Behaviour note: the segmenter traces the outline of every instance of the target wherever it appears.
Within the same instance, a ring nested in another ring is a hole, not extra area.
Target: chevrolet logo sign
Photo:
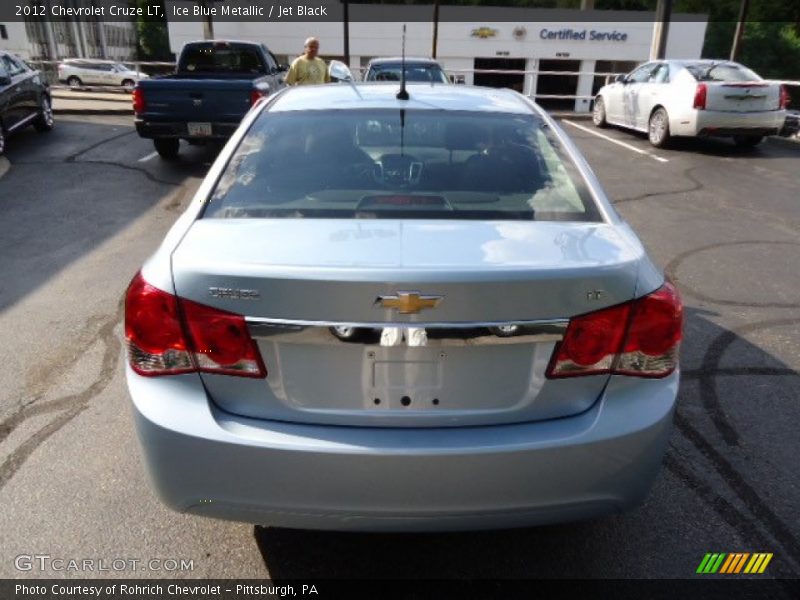
[[[443,298],[442,296],[428,295],[422,295],[418,292],[397,292],[397,294],[392,296],[379,296],[376,300],[374,305],[389,309],[396,309],[401,314],[416,314],[425,309],[431,309],[437,307]]]

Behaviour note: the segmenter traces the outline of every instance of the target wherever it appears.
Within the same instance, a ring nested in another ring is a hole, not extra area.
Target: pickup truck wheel
[[[54,119],[52,107],[50,99],[46,96],[43,95],[41,99],[39,115],[34,122],[34,128],[39,132],[46,132],[52,130],[54,126]]]
[[[179,139],[173,138],[161,138],[153,140],[155,148],[159,155],[166,160],[174,160],[178,157],[180,143]]]
[[[70,76],[67,80],[67,84],[71,89],[76,90],[80,89],[82,86],[82,81],[76,76]]]

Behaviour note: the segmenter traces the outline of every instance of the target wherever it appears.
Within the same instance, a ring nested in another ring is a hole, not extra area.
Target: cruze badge
[[[425,309],[432,309],[437,307],[443,298],[442,296],[430,295],[422,295],[418,292],[406,292],[400,291],[396,295],[380,296],[375,301],[374,305],[384,308],[397,310],[401,314],[416,314]]]
[[[220,287],[209,287],[209,295],[218,298],[226,298],[246,300],[256,299],[260,297],[260,293],[256,290],[248,289],[224,288]]]

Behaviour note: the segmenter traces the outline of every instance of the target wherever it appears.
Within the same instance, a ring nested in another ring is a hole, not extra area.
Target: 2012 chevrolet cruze
[[[180,511],[276,526],[354,530],[437,530],[502,527],[583,518],[629,507],[643,499],[660,468],[676,400],[682,309],[677,293],[609,203],[589,167],[560,128],[530,100],[512,91],[458,86],[408,85],[409,99],[398,98],[398,84],[343,84],[289,89],[257,103],[216,161],[192,202],[132,282],[126,296],[127,378],[140,440],[154,486],[165,503]]]

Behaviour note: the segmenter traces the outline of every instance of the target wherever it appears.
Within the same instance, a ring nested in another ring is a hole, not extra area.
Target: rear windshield
[[[223,172],[203,216],[219,218],[423,218],[600,221],[598,210],[574,164],[565,155],[546,124],[536,116],[428,110],[388,110],[366,111],[349,110],[263,113],[250,129]]]
[[[181,55],[179,71],[194,72],[233,73],[244,73],[251,74],[264,72],[264,67],[258,52],[252,46],[221,43],[186,46]]]
[[[729,63],[709,64],[687,64],[686,68],[693,76],[697,81],[722,82],[755,81],[762,80],[759,76],[749,69],[743,66]]]
[[[410,82],[419,82],[450,83],[447,77],[438,65],[413,65],[406,64],[405,70],[406,76],[406,80]],[[400,81],[401,69],[401,64],[385,64],[371,66],[366,79],[368,81]]]

